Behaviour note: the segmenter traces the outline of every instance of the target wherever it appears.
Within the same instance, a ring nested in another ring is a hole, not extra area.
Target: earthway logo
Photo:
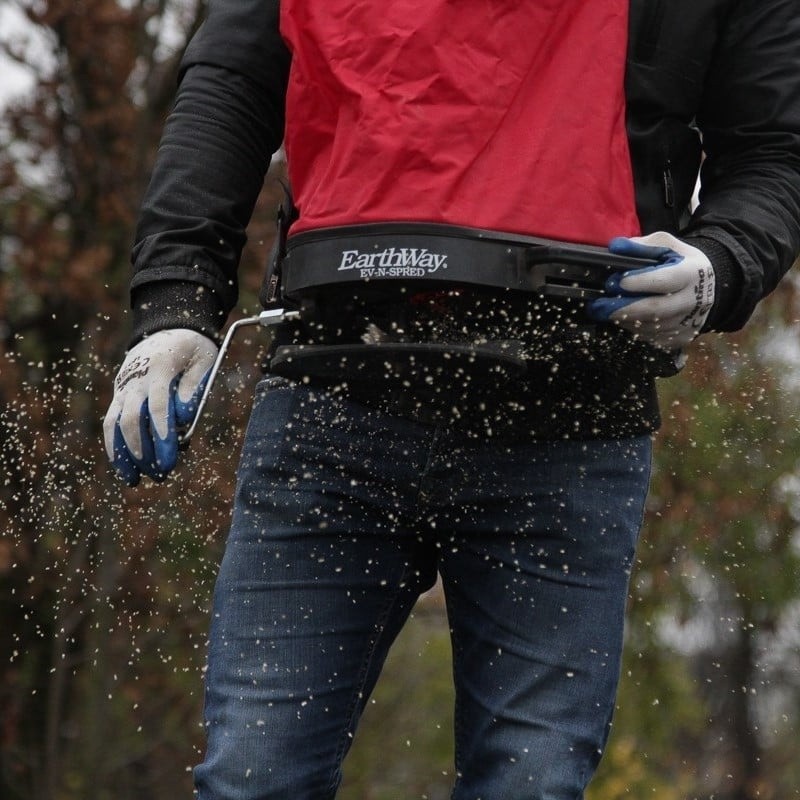
[[[358,250],[344,250],[337,271],[358,270],[360,278],[424,277],[447,267],[447,254],[435,253],[425,248],[388,247],[382,250],[363,253]]]

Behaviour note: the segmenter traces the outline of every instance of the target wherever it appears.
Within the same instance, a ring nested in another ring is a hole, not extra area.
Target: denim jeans
[[[371,409],[327,392],[269,377],[259,385],[240,464],[232,527],[215,589],[206,688],[207,754],[194,773],[199,800],[321,800],[334,797],[340,781],[342,762],[388,650],[420,594],[441,576],[452,635],[455,688],[456,779],[452,797],[461,800],[579,800],[597,765],[608,734],[618,679],[628,581],[649,478],[651,439],[532,442],[465,438],[456,430]]]

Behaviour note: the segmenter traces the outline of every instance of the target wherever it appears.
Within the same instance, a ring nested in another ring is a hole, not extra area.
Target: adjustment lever
[[[605,281],[613,273],[644,268],[659,265],[657,260],[615,254],[602,247],[564,243],[557,245],[548,245],[529,248],[526,253],[526,266],[532,286],[545,294],[550,295],[587,299],[605,294]]]

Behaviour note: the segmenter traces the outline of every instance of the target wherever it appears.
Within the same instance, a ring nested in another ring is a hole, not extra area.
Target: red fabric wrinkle
[[[531,0],[523,4],[512,0],[395,0],[391,3],[283,0],[281,26],[293,56],[287,104],[286,147],[290,180],[300,215],[291,233],[324,227],[386,221],[420,221],[461,225],[605,245],[612,236],[639,234],[625,124],[624,76],[629,0]]]

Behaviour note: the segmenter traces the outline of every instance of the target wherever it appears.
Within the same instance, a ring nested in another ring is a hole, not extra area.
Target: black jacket
[[[736,330],[746,322],[759,300],[773,289],[800,252],[800,2],[796,0],[632,0],[626,82],[627,123],[641,231],[666,230],[680,235],[708,254],[717,274],[717,295],[706,329]],[[134,340],[165,327],[190,327],[214,336],[237,301],[236,272],[245,229],[271,157],[283,138],[283,103],[291,58],[278,33],[278,2],[251,0],[229,3],[211,1],[208,19],[186,51],[175,109],[168,121],[140,218],[133,255]],[[567,407],[581,406],[591,423],[567,426],[594,435],[642,432],[658,425],[651,382],[644,374],[632,383],[627,374],[618,386],[612,376],[604,377],[602,394],[615,398],[619,418],[597,426],[597,410],[583,400],[597,393],[597,376],[552,387],[549,393],[567,396]],[[689,206],[702,156],[702,190],[698,208],[690,215]]]

